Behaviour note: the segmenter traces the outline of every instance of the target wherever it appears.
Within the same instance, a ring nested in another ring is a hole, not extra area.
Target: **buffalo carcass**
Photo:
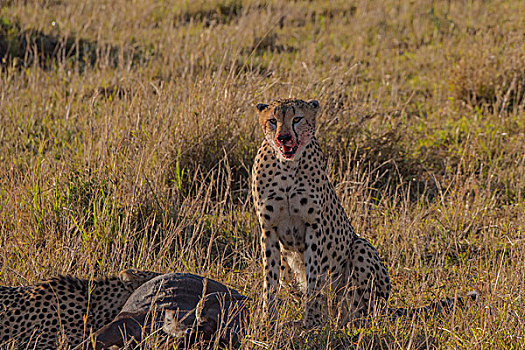
[[[129,340],[134,339],[137,343],[153,332],[158,330],[174,339],[179,348],[185,348],[197,342],[205,342],[216,341],[227,347],[234,349],[239,347],[248,323],[247,297],[217,281],[188,273],[172,273],[159,276],[143,284],[131,295],[121,311],[113,321],[95,333],[90,341],[86,341],[75,349],[105,349],[111,346],[123,346]]]

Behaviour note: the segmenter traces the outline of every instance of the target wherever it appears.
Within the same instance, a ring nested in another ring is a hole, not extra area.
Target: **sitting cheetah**
[[[90,330],[95,331],[111,321],[118,313],[134,290],[147,281],[159,275],[159,273],[133,270],[125,270],[120,273],[118,277],[114,277],[92,281],[65,276],[56,277],[33,286],[13,287],[0,287],[0,349],[14,341],[18,349],[57,349],[60,340],[66,340],[71,346],[80,343],[85,336],[89,335]]]
[[[320,322],[324,300],[320,298],[321,289],[327,286],[351,306],[344,319],[350,320],[367,312],[377,298],[388,298],[390,291],[389,276],[375,248],[367,241],[356,234],[325,172],[325,160],[314,135],[316,118],[320,103],[314,100],[306,102],[301,100],[288,99],[266,104],[258,104],[259,123],[263,130],[265,138],[255,160],[252,177],[252,193],[262,232],[261,240],[265,275],[264,287],[267,303],[272,304],[279,284],[280,274],[286,275],[292,273],[309,300],[306,307],[305,326],[317,326]]]
[[[356,234],[325,172],[325,160],[314,135],[316,117],[319,107],[319,102],[288,99],[266,104],[258,104],[259,122],[265,137],[256,157],[252,174],[252,193],[262,232],[261,243],[265,275],[264,288],[266,309],[273,304],[280,280],[285,276],[294,277],[299,284],[300,291],[308,297],[304,324],[308,327],[319,325],[327,299],[325,287],[338,297],[335,301],[347,303],[341,322],[349,322],[369,312],[378,299],[388,299],[391,287],[387,271],[374,247],[366,240]],[[471,292],[466,300],[459,298],[449,298],[437,301],[425,307],[404,309],[388,309],[387,313],[393,317],[436,314],[452,309],[456,306],[462,307],[467,300],[477,300],[477,293]]]

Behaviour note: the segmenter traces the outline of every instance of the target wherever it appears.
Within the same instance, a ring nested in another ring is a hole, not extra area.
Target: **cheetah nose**
[[[286,143],[292,139],[292,136],[289,134],[279,134],[277,138],[277,140],[281,143],[285,144]]]

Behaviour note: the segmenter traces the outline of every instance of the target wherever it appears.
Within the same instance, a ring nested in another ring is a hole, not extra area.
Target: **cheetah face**
[[[315,132],[315,120],[319,107],[318,101],[314,100],[306,102],[302,100],[292,99],[275,101],[270,104],[258,104],[257,107],[259,115],[259,123],[263,130],[266,139],[274,148],[282,160],[289,161],[297,160],[300,156],[305,147],[311,140]]]

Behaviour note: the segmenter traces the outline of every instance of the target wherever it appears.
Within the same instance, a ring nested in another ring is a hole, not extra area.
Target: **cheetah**
[[[66,276],[61,276],[47,280],[32,286],[10,287],[0,286],[0,348],[4,348],[8,344],[15,343],[15,349],[56,349],[64,339],[70,345],[75,345],[81,342],[91,331],[95,331],[111,321],[118,313],[134,290],[144,283],[160,274],[155,272],[132,270],[124,270],[117,276],[93,281]]]
[[[273,319],[276,310],[270,310],[275,301],[277,292],[286,278],[296,280],[300,293],[307,296],[304,323],[307,327],[319,326],[323,315],[330,314],[326,296],[330,293],[337,295],[336,301],[344,303],[340,322],[349,323],[367,314],[381,301],[389,298],[391,286],[388,273],[376,250],[370,243],[355,232],[336,194],[334,187],[326,175],[324,156],[315,137],[315,125],[319,104],[315,99],[307,102],[297,99],[288,99],[257,105],[260,126],[265,137],[255,159],[252,171],[252,194],[261,229],[261,245],[265,278],[264,283],[265,309]],[[469,301],[477,301],[479,295],[475,292],[469,292],[466,298],[448,298],[436,301],[425,307],[414,308],[386,309],[386,315],[395,318],[417,314],[423,317],[440,314],[452,310],[457,306],[461,308]]]
[[[266,104],[257,104],[259,123],[265,137],[256,157],[252,171],[252,194],[262,233],[261,242],[264,271],[265,310],[274,303],[282,277],[293,277],[298,282],[301,292],[308,297],[305,313],[305,326],[319,326],[324,302],[322,289],[327,286],[338,295],[344,295],[344,300],[350,306],[345,317],[350,320],[366,313],[377,299],[388,299],[391,286],[387,271],[374,247],[366,240],[356,234],[336,194],[334,187],[326,175],[324,156],[315,137],[315,125],[319,104],[317,100],[306,101],[295,99],[285,99]]]

